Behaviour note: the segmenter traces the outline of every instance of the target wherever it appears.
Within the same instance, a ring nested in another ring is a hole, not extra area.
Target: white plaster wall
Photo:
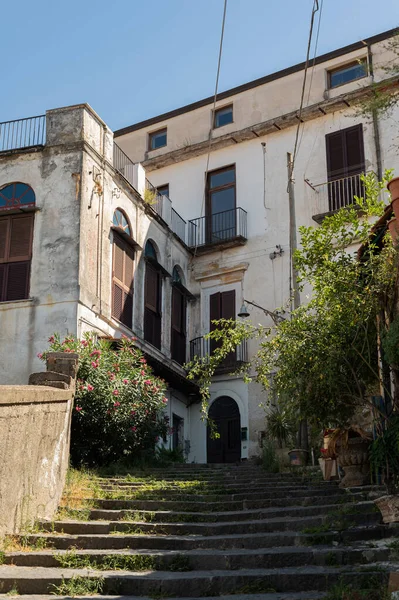
[[[0,303],[0,384],[27,383],[30,372],[42,370],[42,364],[36,355],[47,348],[47,340],[56,330],[62,334],[76,333],[76,304],[78,299],[79,221],[79,204],[75,199],[75,183],[72,173],[80,171],[80,154],[76,151],[55,152],[50,146],[41,152],[0,157],[0,186],[17,181],[31,185],[36,195],[36,206],[39,210],[35,213],[30,284],[30,300]]]
[[[136,162],[151,158],[207,140],[212,123],[212,114],[213,102],[204,106],[150,126],[124,135],[117,138],[118,143],[127,154]],[[303,79],[303,71],[298,71],[231,96],[217,102],[216,108],[233,103],[234,122],[213,130],[214,138],[275,118],[298,109]],[[312,68],[312,83],[309,94],[310,76],[305,91],[305,106],[309,106],[330,98],[354,91],[371,83],[371,76],[328,90],[327,71],[360,59],[367,60],[367,46],[321,63]],[[374,75],[376,82],[387,76],[380,67],[392,58],[392,53],[385,49],[386,41],[371,45],[371,51],[373,55]],[[166,126],[168,133],[167,146],[153,151],[148,151],[148,134]]]

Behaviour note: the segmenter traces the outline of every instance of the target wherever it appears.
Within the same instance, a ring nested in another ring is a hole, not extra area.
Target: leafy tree
[[[94,466],[107,464],[123,460],[131,461],[153,456],[158,438],[166,436],[168,429],[168,423],[162,412],[166,404],[164,381],[154,376],[143,355],[128,338],[120,339],[118,350],[113,350],[108,340],[97,340],[93,333],[86,333],[82,341],[70,335],[63,340],[56,334],[49,339],[50,346],[48,351],[76,352],[79,356],[76,392],[72,419],[71,442],[71,459],[73,464]],[[46,352],[39,356],[45,361]]]
[[[379,394],[381,384],[378,365],[378,342],[377,317],[382,309],[395,304],[397,263],[397,251],[388,243],[377,253],[375,244],[370,237],[371,220],[381,216],[385,206],[380,197],[392,173],[387,172],[382,183],[372,174],[363,177],[365,198],[355,198],[356,204],[325,218],[319,227],[300,227],[301,247],[294,256],[299,275],[300,287],[310,286],[313,292],[310,301],[293,311],[287,319],[277,318],[271,327],[255,327],[242,322],[218,321],[217,328],[207,336],[218,341],[218,348],[211,357],[195,360],[191,365],[190,377],[198,378],[203,398],[203,410],[205,415],[211,378],[219,362],[244,339],[255,338],[259,340],[259,349],[250,365],[245,366],[244,375],[248,382],[250,372],[254,372],[253,378],[268,389],[270,385],[270,374],[275,373],[272,385],[286,414],[299,420],[305,418],[318,425],[345,425],[352,419],[355,411],[369,401],[370,395]],[[359,245],[366,244],[361,260],[355,250]]]

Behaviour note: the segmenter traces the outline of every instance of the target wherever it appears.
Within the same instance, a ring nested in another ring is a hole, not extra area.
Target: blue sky
[[[1,5],[2,37],[0,121],[42,114],[47,109],[88,101],[113,130],[200,99],[213,94],[223,5],[223,0],[75,0],[64,2],[44,0],[17,0]],[[314,0],[228,0],[225,37],[219,92],[299,62],[305,59],[310,16]],[[399,25],[399,1],[393,0],[324,0],[318,55]]]

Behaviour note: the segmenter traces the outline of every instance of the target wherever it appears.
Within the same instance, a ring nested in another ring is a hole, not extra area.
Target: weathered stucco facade
[[[235,182],[236,206],[247,211],[247,240],[245,244],[229,248],[209,247],[207,253],[197,254],[192,264],[191,283],[200,295],[200,317],[196,322],[194,338],[209,332],[209,296],[215,291],[236,290],[236,313],[244,298],[270,310],[286,306],[290,296],[289,207],[287,188],[287,152],[293,152],[299,117],[298,112],[304,73],[302,64],[282,71],[218,95],[215,109],[233,106],[233,122],[213,129],[213,97],[115,132],[117,142],[133,160],[142,162],[153,185],[160,186],[167,184],[174,208],[187,220],[203,217],[206,213],[204,183],[208,154],[210,128],[212,130],[209,172],[235,164]],[[394,58],[386,43],[393,32],[388,32],[317,58],[314,69],[308,77],[295,168],[295,208],[297,225],[315,225],[315,217],[329,211],[328,169],[326,151],[326,135],[362,125],[364,159],[363,171],[374,171],[378,176],[387,168],[399,169],[397,129],[398,108],[385,119],[367,119],[357,114],[356,101],[368,93],[371,85],[385,80],[387,75],[382,68]],[[265,428],[264,409],[258,406],[266,400],[266,394],[255,384],[244,385],[241,379],[217,375],[212,386],[212,401],[226,395],[236,400],[240,410],[241,426],[249,429],[249,442],[242,441],[241,458],[259,453],[259,441]],[[367,66],[366,76],[333,88],[329,84],[330,71],[363,61]],[[167,145],[152,151],[149,146],[149,134],[167,128]],[[252,322],[270,325],[273,321],[259,309],[251,308]],[[199,428],[197,441],[191,443],[202,447],[201,461],[206,454],[204,431]],[[249,356],[256,351],[256,343],[250,342]]]
[[[219,293],[234,294],[236,317],[244,298],[270,310],[286,306],[290,296],[289,206],[287,191],[287,153],[294,149],[298,121],[302,120],[295,166],[295,209],[297,226],[313,224],[331,208],[331,191],[326,152],[326,136],[355,127],[361,132],[363,161],[357,172],[374,170],[379,176],[385,168],[398,168],[397,127],[398,110],[384,120],[358,117],[355,102],[370,91],[370,85],[387,77],[382,68],[392,57],[385,44],[392,31],[318,58],[305,92],[305,105],[299,118],[298,111],[303,75],[303,64],[219,94],[215,109],[232,106],[232,122],[213,129],[213,97],[113,133],[87,104],[47,111],[46,115],[46,140],[39,146],[0,151],[0,189],[11,182],[25,182],[36,194],[29,299],[0,303],[0,383],[17,383],[38,367],[37,354],[46,348],[48,337],[56,332],[81,336],[86,330],[111,338],[134,335],[154,368],[170,383],[168,410],[171,423],[178,422],[179,436],[170,439],[169,445],[182,444],[190,461],[207,462],[207,431],[201,418],[196,386],[187,381],[183,366],[171,357],[172,274],[177,267],[188,296],[185,324],[186,359],[202,344],[198,340],[210,330],[212,298]],[[226,369],[215,376],[211,390],[211,406],[217,406],[216,400],[232,399],[238,411],[239,438],[234,441],[238,453],[232,459],[245,459],[259,453],[259,442],[265,430],[265,392],[255,384],[246,385],[240,377],[229,375]],[[134,278],[132,328],[113,317],[112,298],[114,214],[118,208],[126,215],[134,248]],[[234,216],[234,234],[222,235],[222,244],[208,239],[212,223],[206,215],[209,192],[205,179],[209,145],[211,149],[208,172],[234,167],[234,209],[245,221],[245,227]],[[161,333],[159,349],[145,340],[144,326],[146,261],[143,252],[148,241],[153,244],[162,273],[160,302]],[[364,76],[335,87],[329,85],[331,71],[361,62],[364,66]],[[148,178],[157,189],[168,186],[166,195],[156,197],[156,206],[147,200]],[[151,133],[167,129],[167,144],[150,150]],[[250,312],[252,320],[270,326],[270,318],[254,306]],[[208,218],[201,243],[196,242],[200,220]],[[257,350],[255,342],[248,344],[249,357]],[[395,91],[397,82],[389,80],[385,87]]]

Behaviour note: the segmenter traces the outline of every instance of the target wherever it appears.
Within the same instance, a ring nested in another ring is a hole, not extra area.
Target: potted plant
[[[330,455],[336,455],[340,467],[344,470],[345,475],[338,486],[342,488],[365,485],[369,476],[369,469],[370,465],[369,458],[369,450],[372,440],[372,436],[359,427],[352,425],[353,426],[339,428],[335,429],[330,436],[328,447],[328,451]]]
[[[269,437],[275,440],[279,449],[283,449],[283,447],[296,447],[296,433],[298,428],[297,423],[288,412],[288,411],[275,405],[271,410],[267,417],[267,432]],[[295,465],[302,466],[306,465],[308,452],[305,450],[295,448],[288,451],[291,465]]]

